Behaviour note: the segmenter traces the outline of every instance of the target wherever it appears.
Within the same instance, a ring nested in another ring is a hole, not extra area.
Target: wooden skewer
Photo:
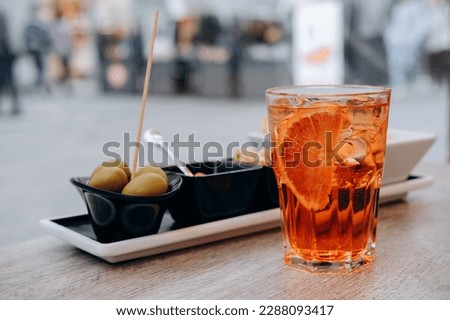
[[[144,117],[149,85],[152,66],[153,60],[153,54],[154,44],[157,32],[158,21],[159,17],[159,10],[157,10],[154,16],[153,27],[150,41],[150,45],[147,63],[146,70],[145,79],[142,97],[140,114],[137,133],[134,155],[131,174],[132,179],[135,175],[139,152],[139,148],[141,139],[143,122]]]

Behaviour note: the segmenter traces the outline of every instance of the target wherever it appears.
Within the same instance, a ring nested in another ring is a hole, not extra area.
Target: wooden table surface
[[[0,248],[0,299],[450,299],[450,166],[422,166],[420,171],[432,174],[436,181],[432,187],[410,193],[406,201],[382,206],[379,213],[376,262],[354,273],[338,275],[310,274],[282,264],[282,245],[278,229],[118,264],[110,264],[73,247],[51,236],[44,235],[35,239],[6,246]]]

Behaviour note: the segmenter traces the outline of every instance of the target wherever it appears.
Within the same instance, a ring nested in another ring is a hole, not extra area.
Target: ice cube
[[[366,142],[363,139],[359,138],[352,138],[344,140],[344,143],[340,149],[339,149],[338,153],[344,160],[348,158],[350,162],[358,161],[358,162],[364,159],[366,155],[368,150]],[[354,160],[350,160],[350,158],[352,159]]]
[[[368,151],[367,145],[364,140],[359,138],[353,139],[350,138],[342,141],[344,142],[337,152],[339,157],[337,157],[340,164],[345,166],[352,167],[359,165],[361,161],[363,161]]]
[[[359,106],[363,104],[365,105],[372,104],[375,102],[375,101],[376,100],[369,96],[361,96],[351,99],[347,100],[346,102],[348,105],[355,106]]]
[[[358,132],[359,131],[364,131],[369,130],[372,128],[373,124],[373,118],[372,113],[367,111],[367,109],[362,109],[358,110],[354,110],[352,116],[353,116],[352,123],[353,130]]]

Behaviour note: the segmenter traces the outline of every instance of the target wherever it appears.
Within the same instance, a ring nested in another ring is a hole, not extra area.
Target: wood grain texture
[[[406,201],[380,207],[376,262],[352,274],[334,275],[320,275],[310,274],[282,264],[281,236],[278,229],[174,252],[113,265],[83,252],[51,236],[42,236],[33,240],[10,245],[0,248],[0,299],[450,299],[450,167],[422,167],[435,176],[436,183],[430,188],[411,193]]]

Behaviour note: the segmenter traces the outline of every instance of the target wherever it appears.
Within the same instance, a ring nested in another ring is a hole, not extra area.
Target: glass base
[[[366,255],[355,260],[335,261],[325,261],[311,260],[313,261],[306,260],[296,255],[290,254],[286,254],[284,258],[285,264],[313,273],[347,273],[352,272],[358,269],[358,270],[363,266],[371,263],[374,261],[374,257],[371,255]]]

